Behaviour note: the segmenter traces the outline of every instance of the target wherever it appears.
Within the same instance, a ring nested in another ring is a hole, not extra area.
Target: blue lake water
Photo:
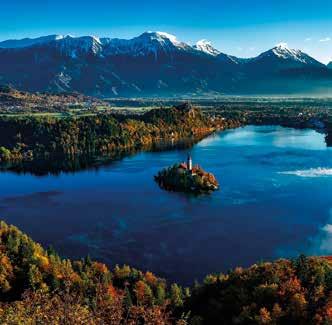
[[[9,172],[0,173],[0,214],[2,219],[19,227],[44,245],[53,245],[63,256],[77,258],[90,254],[92,258],[106,262],[109,266],[126,263],[144,270],[150,270],[161,276],[187,284],[196,279],[200,280],[207,273],[223,271],[238,265],[247,266],[257,261],[296,256],[301,253],[312,254],[332,254],[332,150],[325,147],[324,136],[311,130],[296,130],[273,126],[259,127],[250,126],[213,135],[194,146],[191,151],[194,162],[202,165],[206,170],[214,173],[221,185],[221,190],[209,195],[196,197],[184,194],[167,192],[160,189],[152,178],[158,170],[186,158],[187,150],[178,150],[159,152],[143,152],[97,169],[56,176],[37,177],[29,174],[21,175]]]

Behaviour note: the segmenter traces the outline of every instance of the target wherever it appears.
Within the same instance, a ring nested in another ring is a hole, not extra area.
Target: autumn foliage
[[[283,259],[272,263],[268,262],[256,264],[247,269],[237,268],[225,274],[213,274],[206,277],[202,284],[196,284],[191,288],[184,288],[177,284],[170,285],[150,272],[142,272],[128,266],[116,266],[111,272],[105,264],[93,261],[88,257],[77,262],[62,258],[52,249],[46,250],[16,228],[0,222],[0,324],[60,324],[99,324],[152,324],[160,325],[173,324],[181,325],[218,324],[332,324],[332,268],[330,259],[301,256],[294,260]]]
[[[195,288],[192,292],[191,297],[187,302],[186,309],[191,311],[193,318],[204,320],[203,324],[330,324],[332,320],[331,316],[332,298],[332,269],[330,264],[322,258],[301,256],[294,260],[279,260],[273,263],[264,263],[256,264],[247,269],[238,268],[229,273],[207,277],[204,284]]]

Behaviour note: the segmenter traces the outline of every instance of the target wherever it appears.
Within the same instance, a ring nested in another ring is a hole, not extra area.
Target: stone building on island
[[[183,162],[179,165],[179,169],[180,169],[184,170],[193,175],[195,174],[194,170],[198,168],[198,166],[193,167],[192,157],[191,157],[190,153],[188,153],[187,160],[187,162]]]

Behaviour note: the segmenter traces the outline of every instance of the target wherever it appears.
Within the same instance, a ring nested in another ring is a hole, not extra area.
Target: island
[[[192,161],[191,155],[188,154],[187,162],[179,163],[167,168],[165,168],[159,172],[155,177],[156,182],[158,183],[161,188],[170,191],[184,192],[200,194],[201,193],[211,193],[211,192],[219,189],[219,185],[214,175],[205,171],[198,165],[193,166]]]

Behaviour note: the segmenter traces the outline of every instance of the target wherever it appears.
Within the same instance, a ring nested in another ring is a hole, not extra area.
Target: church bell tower
[[[192,171],[192,158],[190,154],[188,154],[187,161],[187,167],[189,171]]]

